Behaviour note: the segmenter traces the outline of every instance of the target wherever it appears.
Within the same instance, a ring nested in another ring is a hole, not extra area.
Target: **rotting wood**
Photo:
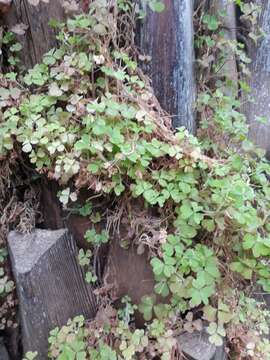
[[[13,231],[9,234],[8,242],[12,265],[20,306],[20,315],[21,319],[23,348],[24,352],[31,351],[39,351],[38,360],[47,359],[47,355],[48,347],[47,342],[49,331],[58,326],[62,326],[66,323],[68,319],[78,315],[84,315],[86,319],[94,318],[96,311],[96,301],[91,286],[86,284],[82,270],[78,263],[77,256],[78,255],[77,248],[73,239],[66,229],[62,229],[54,231],[36,229],[33,233],[23,235]]]
[[[163,108],[171,114],[174,127],[185,126],[190,132],[195,133],[196,127],[194,116],[195,98],[194,60],[193,37],[193,0],[164,0],[166,10],[161,13],[156,13],[149,10],[146,17],[140,24],[139,29],[138,43],[141,53],[151,56],[151,62],[144,67],[151,80],[154,91]]]

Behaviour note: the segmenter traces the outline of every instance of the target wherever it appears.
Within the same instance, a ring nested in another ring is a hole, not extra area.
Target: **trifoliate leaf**
[[[161,12],[165,10],[165,6],[163,2],[162,1],[158,1],[154,0],[149,2],[149,7],[150,7],[152,11],[160,13]]]
[[[28,0],[28,3],[33,6],[38,6],[40,2],[40,0]]]
[[[223,345],[223,340],[221,336],[217,334],[214,334],[210,336],[209,339],[210,342],[215,345],[218,346],[218,347]]]
[[[61,90],[56,82],[52,83],[49,87],[49,95],[55,97],[60,97],[63,93],[63,91]]]
[[[32,147],[31,143],[28,142],[24,144],[22,148],[23,152],[30,153],[32,151]]]
[[[96,24],[93,28],[94,32],[95,32],[99,35],[103,36],[106,35],[107,31],[106,27],[103,24],[99,23],[100,24]]]
[[[156,276],[157,275],[161,275],[163,271],[164,267],[164,263],[159,259],[158,258],[154,258],[151,260],[151,264],[153,268],[153,270]]]

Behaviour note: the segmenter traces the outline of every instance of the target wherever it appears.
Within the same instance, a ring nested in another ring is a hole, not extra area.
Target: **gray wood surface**
[[[250,136],[258,145],[266,150],[269,157],[270,153],[270,2],[266,0],[262,1],[260,0],[256,0],[256,3],[262,6],[262,10],[259,23],[266,35],[264,38],[259,41],[257,45],[254,44],[249,50],[249,56],[251,57],[252,61],[250,68],[251,72],[251,77],[249,82],[251,87],[250,97],[254,98],[254,102],[244,102],[244,109],[250,128]],[[267,124],[262,124],[256,121],[256,116],[262,116],[267,118]]]
[[[222,24],[222,29],[224,32],[224,39],[230,41],[237,41],[237,36],[236,31],[237,27],[236,20],[236,13],[235,4],[230,0],[214,0],[214,11],[215,15],[216,13],[225,11],[227,15],[224,17],[219,15],[219,19]],[[237,90],[237,85],[238,75],[237,70],[236,59],[229,45],[224,44],[224,48],[227,52],[227,58],[226,62],[220,71],[220,75],[223,76],[232,81],[232,84],[235,85],[235,90]]]
[[[24,235],[15,232],[11,232],[8,237],[8,242],[12,265],[12,269],[14,274],[19,301],[22,332],[23,352],[32,351],[39,351],[38,360],[47,359],[47,351],[48,347],[47,342],[49,331],[56,327],[66,324],[67,320],[77,315],[83,315],[87,318],[94,318],[96,311],[96,302],[91,287],[85,283],[82,270],[78,263],[77,256],[78,252],[73,239],[65,229],[53,231],[36,229],[33,233]]]
[[[164,0],[166,10],[161,13],[157,13],[147,10],[147,16],[141,23],[139,27],[139,37],[138,44],[142,53],[151,56],[152,61],[144,68],[151,79],[155,93],[163,108],[173,116],[173,123],[174,127],[184,126],[193,133],[195,133],[196,127],[194,116],[195,90],[194,69],[193,28],[193,0]]]
[[[4,5],[4,6],[8,5],[9,6],[11,4],[12,0],[0,0],[0,6]]]
[[[29,26],[24,35],[19,35],[18,38],[23,45],[22,58],[22,62],[27,68],[31,68],[35,64],[41,61],[43,54],[58,44],[55,38],[56,32],[48,26],[49,19],[63,20],[65,17],[65,13],[62,4],[62,0],[51,0],[47,3],[40,1],[39,5],[35,6],[29,4],[28,0],[13,0],[11,9],[6,15],[4,20],[5,24],[11,27],[21,23]]]

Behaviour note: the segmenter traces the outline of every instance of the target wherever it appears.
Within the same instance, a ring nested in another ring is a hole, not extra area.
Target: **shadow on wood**
[[[66,229],[62,229],[54,231],[36,229],[33,233],[24,235],[15,232],[11,232],[8,237],[8,242],[14,276],[20,304],[20,313],[21,319],[23,348],[25,352],[30,350],[39,352],[38,360],[47,359],[47,340],[49,331],[55,327],[65,325],[68,319],[81,314],[88,318],[94,318],[96,311],[96,301],[90,286],[85,283],[83,272],[77,261],[77,248],[73,239]]]

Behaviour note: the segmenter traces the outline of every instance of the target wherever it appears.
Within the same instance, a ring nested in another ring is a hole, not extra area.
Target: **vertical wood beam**
[[[152,81],[152,86],[157,97],[163,107],[172,117],[173,127],[185,126],[191,133],[195,133],[196,129],[196,125],[194,115],[195,95],[194,62],[193,35],[193,0],[164,0],[166,10],[161,13],[157,13],[147,10],[147,16],[142,21],[139,27],[139,37],[138,44],[142,53],[151,56],[151,62],[144,68]]]

